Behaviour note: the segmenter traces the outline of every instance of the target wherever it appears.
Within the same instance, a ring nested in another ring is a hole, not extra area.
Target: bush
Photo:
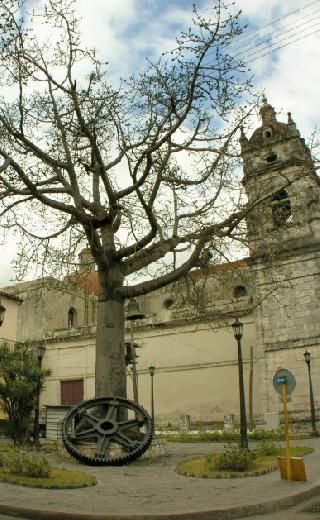
[[[16,451],[16,450],[6,454],[4,458],[4,465],[8,468],[11,473],[24,475],[26,476],[43,478],[41,477],[48,477],[52,469],[50,464],[46,458],[42,456],[34,456],[22,451]]]
[[[249,438],[253,440],[261,441],[266,440],[283,440],[284,438],[284,433],[281,429],[275,430],[266,430],[260,429],[262,430],[255,430],[251,433],[249,433]]]
[[[50,370],[41,368],[35,354],[34,347],[30,344],[16,344],[14,349],[12,350],[7,343],[0,343],[0,393],[1,407],[8,417],[8,420],[6,425],[7,433],[14,443],[14,445],[24,445],[28,443],[29,439],[29,425],[39,392],[43,388],[45,377],[50,374]]]
[[[208,454],[206,459],[208,464],[211,469],[221,470],[236,471],[246,471],[248,468],[250,463],[253,459],[255,455],[247,449],[241,449],[237,447],[231,447],[220,453],[214,453]]]
[[[5,465],[6,454],[4,452],[0,452],[0,467],[4,467]]]
[[[5,454],[3,459],[4,465],[8,468],[11,473],[20,474],[23,472],[23,459],[22,452],[16,451],[17,450],[12,450],[10,451]]]
[[[240,439],[240,435],[236,433],[232,432],[226,432],[222,433],[218,432],[202,432],[195,434],[186,433],[170,434],[159,434],[158,437],[163,438],[171,442],[232,442],[236,442]]]
[[[275,455],[279,453],[280,447],[279,445],[275,443],[272,439],[264,439],[264,440],[260,442],[258,446],[256,452],[257,450],[258,455],[262,456],[266,456]]]

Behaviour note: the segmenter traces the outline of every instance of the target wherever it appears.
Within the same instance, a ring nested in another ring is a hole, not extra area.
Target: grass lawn
[[[52,441],[44,441],[46,442],[42,442],[40,446],[35,446],[31,443],[24,446],[24,449],[26,449],[29,451],[37,452],[42,453],[53,453],[58,451],[58,442]],[[5,440],[0,443],[0,452],[7,452],[15,448],[12,442],[8,440],[8,441]]]
[[[285,448],[280,448],[276,454],[272,455],[257,455],[249,464],[247,471],[236,471],[218,470],[208,463],[207,456],[205,456],[189,459],[179,462],[176,467],[176,471],[180,474],[187,476],[206,478],[228,478],[251,477],[265,474],[278,468],[277,456],[286,456]],[[295,447],[291,449],[291,455],[294,457],[300,457],[312,452],[314,450],[309,447]]]
[[[52,468],[48,477],[42,477],[26,476],[27,471],[15,472],[9,470],[10,465],[6,459],[16,452],[25,453],[31,456],[31,459],[41,459],[45,454],[57,451],[57,443],[44,443],[41,447],[25,446],[23,450],[18,450],[9,442],[3,442],[0,446],[0,481],[6,482],[18,485],[50,489],[69,489],[85,487],[96,485],[97,481],[95,477],[82,471],[76,471],[59,468]]]
[[[45,478],[37,477],[30,477],[28,476],[10,473],[8,469],[1,467],[0,470],[0,481],[6,482],[19,485],[49,489],[68,489],[93,486],[97,483],[96,479],[94,476],[78,471],[71,471],[64,469],[52,469],[50,476]]]

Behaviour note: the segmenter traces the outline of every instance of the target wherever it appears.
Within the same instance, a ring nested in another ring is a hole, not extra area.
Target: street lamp
[[[154,389],[153,378],[156,370],[154,366],[149,366],[148,370],[151,377],[151,408],[152,426],[152,430],[154,436],[155,430],[155,424],[154,405]]]
[[[317,429],[316,426],[316,421],[315,410],[312,383],[310,366],[311,360],[311,353],[306,350],[304,353],[305,362],[306,362],[308,370],[309,384],[310,405],[311,413],[311,420],[312,428],[311,435],[318,435]]]
[[[243,334],[243,325],[237,318],[232,325],[234,336],[237,342],[238,348],[238,360],[239,382],[240,411],[240,443],[242,449],[248,449],[247,423],[246,418],[245,395],[244,391],[243,370],[243,365],[241,345],[241,341]]]
[[[134,342],[133,321],[138,320],[144,319],[145,315],[141,311],[138,302],[134,297],[129,300],[126,319],[130,321],[131,348],[132,356],[132,366],[133,388],[133,396],[134,400],[138,405],[138,382],[136,364],[137,366],[135,347]]]
[[[40,392],[41,388],[40,379],[40,369],[41,371],[43,357],[45,353],[46,347],[41,341],[38,346],[36,351],[39,370],[39,376],[37,386],[37,391],[35,408],[34,419],[33,438],[33,442],[35,445],[39,445],[39,419],[40,397]]]
[[[0,302],[0,326],[2,326],[4,319],[4,317],[6,309]]]

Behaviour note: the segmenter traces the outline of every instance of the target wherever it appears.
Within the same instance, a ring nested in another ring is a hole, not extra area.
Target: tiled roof
[[[67,277],[67,281],[80,287],[86,290],[91,294],[98,296],[101,294],[101,290],[99,281],[98,272],[96,271],[88,272],[84,272],[80,271],[72,274]]]

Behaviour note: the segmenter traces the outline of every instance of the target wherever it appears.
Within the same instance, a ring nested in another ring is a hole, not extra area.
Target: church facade
[[[247,408],[259,419],[266,413],[280,411],[282,404],[273,387],[273,378],[278,369],[284,368],[291,371],[297,381],[290,405],[293,411],[309,414],[308,372],[304,359],[305,350],[310,351],[316,408],[320,402],[320,323],[319,316],[320,276],[320,186],[309,151],[289,113],[287,123],[277,121],[274,109],[265,99],[260,111],[262,124],[248,139],[242,131],[240,142],[243,165],[243,182],[248,198],[247,226],[250,255],[243,260],[192,273],[192,296],[202,303],[195,311],[188,303],[188,298],[179,298],[179,287],[167,287],[138,299],[145,318],[127,323],[126,336],[129,345],[132,334],[136,346],[139,402],[150,411],[150,366],[155,366],[154,387],[156,418],[169,422],[183,415],[189,415],[200,420],[220,419],[226,414],[239,415],[237,344],[233,336],[232,324],[237,317],[244,325],[242,342]],[[43,363],[53,370],[41,398],[43,405],[68,405],[94,397],[95,337],[98,288],[96,273],[91,273],[88,284],[63,283],[51,278],[22,283],[4,289],[23,300],[18,317],[18,341],[42,341],[46,347]],[[127,383],[128,397],[132,397],[132,370],[129,362]],[[88,251],[82,251],[84,259]]]

